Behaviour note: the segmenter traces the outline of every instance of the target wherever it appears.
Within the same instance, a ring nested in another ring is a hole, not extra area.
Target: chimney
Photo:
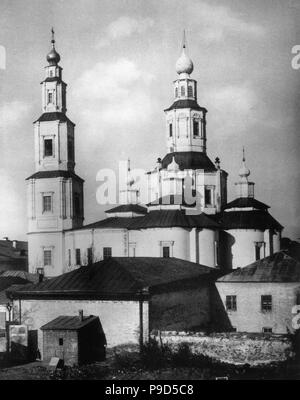
[[[83,310],[81,310],[83,309],[79,310],[79,317],[80,321],[83,321],[84,317],[83,316]]]
[[[17,248],[17,241],[15,240],[13,240],[12,245],[14,248]]]
[[[38,279],[39,283],[43,282],[44,274],[43,273],[39,273],[38,275]]]

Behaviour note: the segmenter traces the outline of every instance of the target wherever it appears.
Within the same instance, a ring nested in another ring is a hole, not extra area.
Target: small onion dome
[[[192,60],[187,55],[185,51],[185,47],[184,45],[181,56],[179,58],[176,63],[176,72],[179,74],[185,73],[190,74],[192,73],[194,68]]]
[[[55,49],[54,45],[53,47],[49,53],[47,55],[47,60],[50,65],[56,65],[58,64],[60,60],[60,56]]]
[[[178,171],[179,169],[179,165],[176,163],[175,158],[173,155],[172,162],[168,165],[167,170],[170,171]]]
[[[250,170],[246,167],[245,162],[246,161],[243,161],[242,166],[239,171],[239,175],[241,178],[246,177],[248,177],[250,174]]]

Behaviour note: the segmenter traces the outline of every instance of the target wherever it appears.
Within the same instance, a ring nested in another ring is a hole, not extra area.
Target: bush
[[[159,369],[167,365],[170,360],[171,356],[171,352],[168,346],[164,345],[165,346],[159,346],[158,342],[154,339],[150,339],[147,344],[143,345],[141,353],[141,362],[143,367],[147,369]]]
[[[180,343],[178,347],[177,351],[172,353],[171,362],[174,367],[179,366],[183,367],[187,366],[191,366],[193,363],[194,356],[191,352],[189,345],[186,343]]]

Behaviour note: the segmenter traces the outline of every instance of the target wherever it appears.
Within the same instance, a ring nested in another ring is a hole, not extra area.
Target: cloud
[[[227,136],[236,135],[247,130],[251,124],[257,121],[257,110],[259,101],[254,90],[247,84],[241,85],[228,85],[221,87],[210,88],[208,91],[203,93],[203,100],[204,98],[209,111],[212,111],[212,115],[217,115],[218,119],[213,120],[216,127],[223,136]]]
[[[0,127],[3,128],[4,132],[8,129],[13,127],[20,123],[28,111],[30,107],[29,105],[21,101],[12,101],[14,102],[9,102],[5,103],[0,106]]]
[[[150,119],[153,112],[153,102],[149,92],[149,87],[154,78],[154,76],[141,70],[133,61],[123,58],[114,62],[108,63],[100,61],[90,69],[84,72],[73,86],[73,91],[71,95],[74,100],[74,106],[77,114],[82,118],[84,123],[88,128],[90,136],[97,133],[97,141],[99,137],[99,126],[103,130],[109,131],[110,128],[121,127],[123,131],[131,127],[136,127]],[[118,131],[118,138],[122,132]]]
[[[243,17],[232,11],[229,7],[217,5],[217,6],[203,2],[199,2],[190,9],[191,17],[197,18],[197,22],[200,29],[200,33],[201,39],[209,41],[220,41],[224,39],[226,35],[231,34],[245,35],[255,37],[260,37],[264,32],[264,28],[257,24],[246,21]]]
[[[150,18],[146,18],[142,19],[143,18],[136,19],[131,17],[125,16],[121,16],[116,20],[110,23],[105,30],[104,35],[97,44],[97,47],[104,47],[109,45],[112,41],[130,37],[131,36],[136,33],[141,34],[143,33],[154,25],[154,21]]]

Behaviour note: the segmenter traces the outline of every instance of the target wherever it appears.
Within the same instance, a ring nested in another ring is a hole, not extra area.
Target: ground
[[[38,361],[22,365],[0,368],[0,380],[49,380],[53,379],[100,380],[202,380],[206,379],[213,380],[226,377],[233,380],[248,379],[287,379],[300,380],[300,362],[293,361],[280,367],[261,369],[241,368],[218,366],[179,366],[175,367],[169,366],[164,366],[158,369],[152,369],[141,367],[138,361],[138,354],[129,354],[123,353],[122,358],[116,358],[113,354],[109,354],[105,362],[92,364],[78,368],[78,367],[69,368],[66,370],[59,370],[55,372],[49,368],[48,364]]]

